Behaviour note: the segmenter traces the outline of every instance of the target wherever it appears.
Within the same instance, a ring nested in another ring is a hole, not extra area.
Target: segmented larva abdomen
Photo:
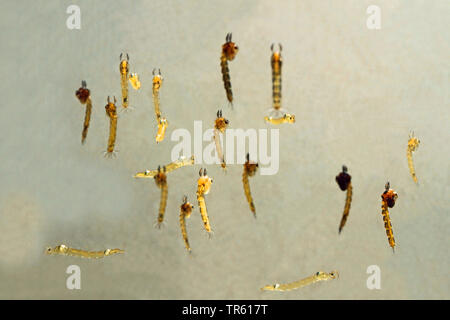
[[[388,239],[389,244],[394,250],[395,245],[395,241],[394,237],[391,223],[389,215],[388,207],[386,202],[384,201],[382,201],[382,211],[383,219],[387,237]]]
[[[220,135],[219,130],[215,128],[214,131],[214,139],[216,147],[217,154],[220,161],[223,167],[226,166],[222,148],[220,141]]]
[[[154,104],[155,110],[155,114],[158,122],[161,117],[160,105],[159,96],[159,89],[155,87],[155,85],[154,84],[152,92]]]
[[[86,103],[86,109],[84,122],[83,126],[82,137],[82,141],[81,139],[82,144],[84,144],[86,139],[90,122],[90,120],[92,109],[92,102],[90,98],[91,97],[88,97]]]
[[[164,219],[164,216],[166,208],[168,192],[168,186],[167,182],[163,182],[160,187],[161,189],[161,195],[159,212],[158,217],[158,225],[161,225]]]
[[[209,217],[208,219],[206,204],[202,193],[197,192],[197,197],[198,203],[200,210],[201,215],[204,226],[207,232],[211,232],[211,228],[209,222]]]
[[[351,182],[350,182],[347,188],[346,200],[342,218],[340,224],[339,229],[339,233],[341,232],[346,222],[348,217],[352,199],[352,186]]]
[[[413,179],[416,183],[418,182],[415,171],[412,156],[412,152],[409,146],[407,148],[407,156],[409,169]]]
[[[121,73],[121,78],[122,96],[122,105],[125,109],[126,108],[128,107],[128,86],[127,77],[128,79],[127,73]]]
[[[111,154],[114,150],[115,142],[116,138],[117,122],[117,117],[118,116],[114,115],[110,117],[110,132],[109,136],[107,152]]]
[[[326,277],[321,276],[323,277],[320,278],[315,274],[311,276],[297,281],[285,284],[268,285],[260,289],[262,290],[275,291],[288,291],[301,288],[319,281],[325,281],[336,278],[330,274],[326,274]]]
[[[255,218],[256,216],[256,211],[255,207],[251,194],[248,176],[247,172],[244,168],[244,170],[242,178],[244,189],[245,194],[251,210],[254,214]]]
[[[76,256],[86,258],[92,258],[96,259],[105,257],[106,256],[119,253],[123,253],[125,251],[118,249],[108,249],[104,251],[86,251],[77,249],[69,248],[67,252],[67,255]]]
[[[224,88],[225,88],[228,101],[231,103],[233,99],[233,95],[232,90],[230,77],[227,58],[224,53],[222,53],[221,58],[221,68],[223,79],[224,84]]]
[[[281,108],[281,88],[282,84],[281,75],[281,64],[279,61],[276,61],[272,62],[272,74],[273,94],[273,107],[277,110]]]
[[[186,249],[189,251],[191,251],[191,250],[188,239],[186,227],[185,215],[181,209],[180,216],[180,226],[182,234]]]

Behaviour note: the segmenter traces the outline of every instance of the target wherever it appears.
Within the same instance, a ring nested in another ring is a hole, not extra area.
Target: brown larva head
[[[80,103],[85,104],[90,95],[90,90],[86,88],[86,83],[83,79],[81,87],[77,90],[75,94],[78,99],[79,99]]]
[[[258,163],[256,163],[252,161],[250,161],[249,153],[247,153],[246,160],[247,160],[244,164],[244,168],[248,175],[249,176],[253,176],[256,174],[257,170],[259,167]]]
[[[157,186],[161,186],[162,184],[167,182],[166,171],[165,165],[162,169],[159,165],[158,167],[158,172],[154,177],[155,182]]]
[[[208,177],[206,169],[200,169],[199,173],[200,177],[198,180],[198,189],[202,191],[203,194],[207,194],[210,190],[213,180],[209,177]]]
[[[116,100],[115,95],[113,98],[114,102],[111,102],[110,98],[108,95],[107,102],[107,106],[106,104],[105,109],[107,116],[112,117],[114,117],[116,114],[116,105],[115,107]]]
[[[341,190],[343,191],[347,190],[348,186],[349,185],[351,181],[351,177],[347,172],[347,167],[344,165],[342,168],[342,172],[337,176],[336,177],[336,181],[338,184]]]
[[[229,120],[223,117],[222,114],[222,110],[218,110],[217,113],[217,117],[215,121],[215,125],[214,125],[216,129],[223,133],[229,124]]]
[[[237,54],[239,50],[238,46],[233,42],[231,41],[232,35],[231,33],[228,33],[226,37],[226,42],[222,47],[222,51],[226,58],[226,59],[230,61],[234,59]]]
[[[398,198],[398,194],[392,189],[390,189],[390,184],[388,181],[385,186],[385,190],[382,195],[381,198],[382,196],[383,201],[385,201],[389,208],[393,208],[395,205],[395,203]]]
[[[185,217],[189,217],[191,213],[194,208],[194,206],[190,203],[187,201],[187,197],[185,195],[183,199],[183,204],[181,206],[181,210]]]

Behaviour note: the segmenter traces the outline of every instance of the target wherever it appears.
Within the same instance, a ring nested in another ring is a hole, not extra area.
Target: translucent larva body
[[[114,96],[114,102],[111,102],[109,97],[108,95],[107,102],[108,102],[105,108],[107,116],[110,118],[110,129],[108,143],[107,150],[105,156],[109,156],[110,157],[115,154],[114,151],[115,143],[116,139],[117,125],[117,118],[118,120],[116,105],[115,107],[116,99]]]
[[[407,155],[408,165],[410,172],[411,175],[415,183],[418,183],[418,180],[416,176],[413,160],[412,153],[418,149],[420,143],[419,139],[415,137],[413,132],[411,132],[409,136],[409,138],[407,148]]]
[[[111,255],[124,253],[126,251],[119,249],[107,249],[103,251],[88,251],[77,249],[71,248],[65,245],[60,245],[53,248],[49,247],[46,250],[46,254],[50,255],[54,254],[74,256],[85,258],[91,258],[96,259]]]
[[[216,147],[217,154],[221,163],[221,167],[226,170],[226,163],[224,157],[222,146],[220,140],[220,134],[225,132],[226,129],[229,124],[229,120],[225,119],[222,115],[222,110],[218,110],[217,113],[217,117],[215,121],[214,128],[214,139]]]
[[[166,174],[174,170],[185,166],[189,166],[194,164],[194,156],[192,156],[188,159],[183,157],[165,166],[166,170]],[[147,170],[143,172],[139,172],[135,174],[134,178],[153,178],[160,171],[157,169],[155,170]]]
[[[160,70],[159,69],[157,74],[155,69],[153,69],[152,74],[153,74],[152,85],[152,95],[154,103],[155,114],[158,124],[161,117],[160,104],[159,91],[162,85],[163,81]]]
[[[126,109],[127,107],[128,109],[128,83],[129,63],[129,58],[128,54],[126,54],[126,58],[122,59],[123,55],[121,53],[120,58],[119,70],[121,78],[122,99],[122,107]]]
[[[159,166],[158,171],[159,171],[157,175],[155,175],[154,179],[156,184],[161,190],[160,205],[158,214],[157,227],[160,228],[163,222],[167,203],[168,189],[167,179],[166,172],[166,168],[164,167],[161,169]]]
[[[338,278],[339,275],[337,271],[333,271],[329,273],[320,271],[315,273],[315,274],[311,276],[292,283],[284,284],[267,285],[260,289],[263,291],[288,291],[301,288],[316,282],[329,280]]]

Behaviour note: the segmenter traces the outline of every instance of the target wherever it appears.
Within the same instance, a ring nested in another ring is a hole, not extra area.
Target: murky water
[[[131,7],[128,1],[75,1],[81,8],[81,30],[69,30],[66,25],[68,2],[26,1],[4,3],[1,13],[2,44],[2,113],[0,125],[0,298],[135,299],[449,299],[449,148],[449,1],[376,1],[381,9],[381,30],[369,30],[366,25],[368,1],[244,1],[212,1],[134,1]],[[179,228],[179,207],[184,193],[196,205],[195,192],[200,164],[168,174],[169,193],[165,229],[154,229],[161,194],[153,181],[132,179],[134,173],[168,163],[174,143],[169,138],[174,129],[184,128],[193,133],[194,120],[202,120],[204,129],[212,127],[218,107],[223,109],[233,128],[270,129],[263,121],[264,113],[271,105],[270,43],[283,43],[283,106],[296,115],[297,124],[280,126],[280,163],[277,175],[257,175],[250,180],[258,217],[255,221],[247,205],[242,186],[242,165],[231,165],[225,175],[217,165],[206,166],[215,183],[206,199],[214,237],[208,240],[196,207],[187,225],[193,254],[186,254]],[[136,110],[119,116],[117,143],[118,158],[104,159],[109,123],[104,111],[107,95],[120,97],[119,53],[129,52],[131,71],[141,74],[142,90],[130,90],[130,104]],[[219,66],[220,47],[229,31],[241,50],[229,66],[235,99],[233,110],[227,106]],[[160,67],[165,80],[161,92],[161,107],[170,124],[165,141],[155,144],[156,125],[151,97],[151,70]],[[75,248],[99,250],[118,247],[126,250],[126,254],[93,261],[69,257],[44,255],[44,247],[63,243]],[[295,281],[320,270],[329,271],[337,269],[341,278],[287,293],[259,292],[262,285]],[[380,197],[387,179],[400,196],[390,214],[397,245],[395,255],[388,245],[381,215]],[[345,197],[333,180],[345,163],[352,177],[354,195],[350,215],[341,236],[337,233]],[[73,94],[84,78],[93,98],[93,113],[86,145],[80,143],[84,110]],[[412,129],[422,142],[414,157],[419,185],[415,185],[407,169],[406,144]],[[66,268],[73,263],[81,267],[81,290],[66,289]],[[366,285],[369,265],[381,267],[381,290],[369,290]]]

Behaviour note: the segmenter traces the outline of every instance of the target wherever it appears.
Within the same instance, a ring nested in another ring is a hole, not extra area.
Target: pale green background
[[[3,1],[0,19],[2,34],[2,111],[0,119],[0,298],[131,299],[449,299],[449,128],[449,1],[437,1],[164,1]],[[169,194],[165,229],[154,229],[160,194],[153,181],[131,179],[134,172],[170,162],[170,134],[174,128],[186,128],[192,132],[194,120],[204,120],[204,128],[213,122],[217,108],[222,107],[233,128],[266,128],[262,118],[271,101],[270,43],[283,43],[283,105],[297,115],[297,124],[280,127],[280,170],[276,176],[256,176],[250,180],[259,218],[255,221],[244,198],[241,180],[242,166],[231,166],[225,176],[217,166],[207,167],[215,182],[206,200],[215,236],[210,241],[205,233],[197,209],[187,223],[193,254],[187,255],[181,238],[178,216],[183,193],[194,203],[198,165],[173,172],[168,176]],[[141,74],[142,90],[130,92],[130,103],[136,110],[119,118],[117,143],[118,159],[103,159],[109,123],[104,111],[107,94],[120,98],[119,52],[129,52],[131,71]],[[160,66],[165,80],[161,93],[162,108],[171,125],[164,143],[156,145],[154,138],[156,128],[151,97],[151,69]],[[230,66],[235,99],[234,111],[227,107],[219,66],[220,47],[229,31],[241,50]],[[46,246],[62,244],[93,250],[118,247],[125,249],[127,254],[94,261],[42,254]],[[261,286],[298,280],[320,270],[329,271],[339,269],[341,279],[286,293],[259,292]],[[400,196],[390,215],[397,244],[395,255],[388,245],[380,211],[380,197],[387,179]],[[353,176],[354,196],[349,218],[341,236],[337,232],[345,197],[333,179],[345,162]],[[87,143],[82,147],[80,139],[84,110],[73,94],[84,78],[92,94],[94,108]],[[410,129],[422,140],[414,159],[420,184],[415,186],[407,168],[406,145]],[[81,266],[82,290],[66,290],[66,268],[71,264]],[[382,30],[368,30],[366,8],[371,4],[382,7]],[[71,4],[81,5],[82,30],[68,30],[66,8]],[[381,290],[366,289],[366,268],[373,263],[381,267]]]

